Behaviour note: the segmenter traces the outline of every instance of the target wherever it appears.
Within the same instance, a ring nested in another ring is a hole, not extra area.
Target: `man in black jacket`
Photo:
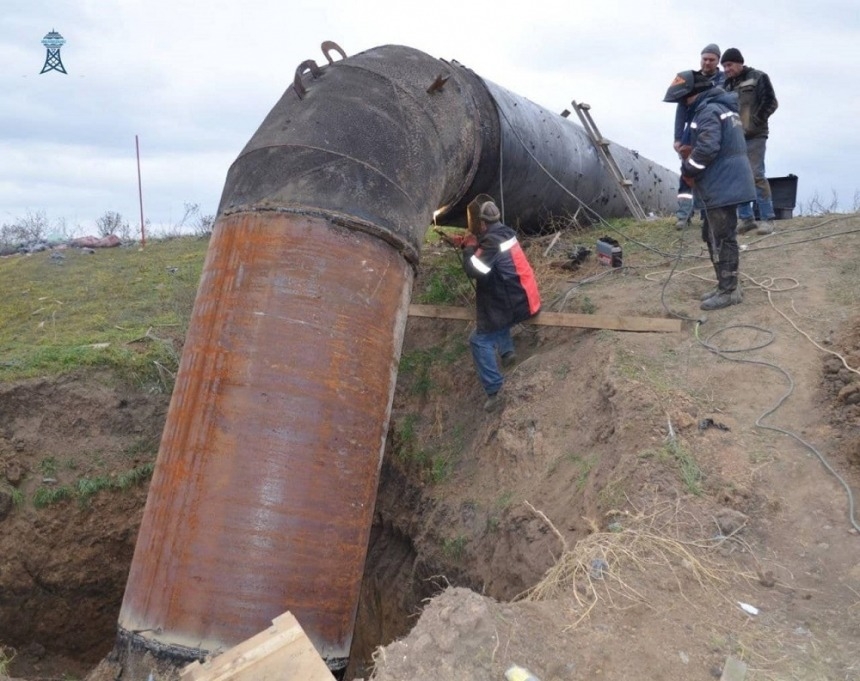
[[[773,220],[775,216],[770,186],[766,176],[765,165],[766,142],[769,134],[768,120],[778,107],[778,102],[768,74],[744,65],[744,59],[738,48],[729,48],[723,55],[721,60],[725,74],[724,89],[738,95],[740,117],[743,123],[749,161],[754,175],[756,188],[756,201],[761,222],[757,230],[757,234],[770,234],[774,231]],[[753,209],[750,204],[742,204],[739,209],[740,224],[737,231],[744,233],[756,228]]]
[[[502,403],[501,390],[505,379],[499,370],[498,355],[504,366],[509,366],[515,358],[511,327],[535,315],[540,311],[540,298],[534,273],[512,229],[502,223],[499,209],[492,200],[480,202],[477,224],[462,241],[464,270],[476,283],[476,329],[470,337],[471,351],[478,375],[487,396],[484,406],[485,411],[495,411]]]

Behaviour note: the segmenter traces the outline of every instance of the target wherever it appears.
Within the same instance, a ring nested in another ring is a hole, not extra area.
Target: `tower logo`
[[[60,49],[66,42],[61,34],[52,29],[52,31],[45,35],[41,42],[45,47],[47,51],[45,63],[40,73],[41,75],[48,71],[55,70],[67,75],[60,56]]]

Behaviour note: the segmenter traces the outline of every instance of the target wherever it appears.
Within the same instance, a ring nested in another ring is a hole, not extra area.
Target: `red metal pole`
[[[140,157],[138,135],[135,135],[135,139],[137,162],[138,183],[140,211],[141,247],[145,247],[145,235],[144,216],[142,196],[141,176],[140,169]]]

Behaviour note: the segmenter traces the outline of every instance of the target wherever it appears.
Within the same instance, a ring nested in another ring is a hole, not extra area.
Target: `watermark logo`
[[[40,74],[44,74],[48,71],[55,70],[67,75],[60,56],[60,49],[66,42],[61,34],[52,29],[52,31],[45,35],[41,42],[47,51],[46,59]]]

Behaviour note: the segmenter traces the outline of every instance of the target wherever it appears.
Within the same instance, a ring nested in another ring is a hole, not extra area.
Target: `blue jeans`
[[[499,369],[497,353],[502,356],[514,350],[514,345],[509,326],[497,331],[482,333],[477,331],[473,332],[469,339],[472,354],[478,376],[487,395],[491,396],[495,394],[501,389],[504,382],[504,378]]]
[[[746,139],[748,159],[754,176],[756,191],[756,200],[760,220],[773,220],[775,216],[770,187],[765,172],[766,137]],[[754,218],[754,210],[751,203],[739,204],[738,211],[738,218],[742,220]]]

